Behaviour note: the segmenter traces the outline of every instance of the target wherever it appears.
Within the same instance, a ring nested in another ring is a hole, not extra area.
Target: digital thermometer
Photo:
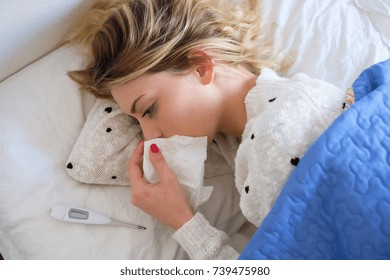
[[[51,208],[50,215],[55,219],[59,220],[59,221],[75,223],[97,225],[105,225],[126,227],[136,229],[146,230],[146,227],[132,224],[116,220],[108,217],[96,212],[89,210],[77,207],[73,207],[66,205],[56,205]]]

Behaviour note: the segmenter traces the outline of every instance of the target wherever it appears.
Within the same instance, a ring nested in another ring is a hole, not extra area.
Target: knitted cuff
[[[204,216],[200,213],[196,213],[194,217],[173,234],[173,238],[180,243],[183,249],[187,252],[191,259],[237,259],[238,253],[228,244],[229,238],[227,234],[211,226]]]

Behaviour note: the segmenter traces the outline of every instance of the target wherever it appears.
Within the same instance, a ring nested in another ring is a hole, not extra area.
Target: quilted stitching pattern
[[[390,59],[373,66],[362,73],[353,85],[357,102],[339,117],[323,135],[313,144],[292,174],[271,211],[240,256],[241,259],[390,259]]]

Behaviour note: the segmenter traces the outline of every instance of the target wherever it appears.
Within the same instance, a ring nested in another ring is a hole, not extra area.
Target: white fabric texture
[[[91,110],[80,134],[67,161],[66,166],[68,174],[77,180],[83,183],[91,184],[114,185],[129,186],[129,180],[127,174],[127,167],[130,156],[141,138],[141,130],[134,120],[121,112],[117,103],[109,100],[98,99]]]
[[[257,85],[249,93],[245,101],[247,113],[247,122],[243,136],[243,140],[237,152],[235,177],[238,190],[241,195],[240,206],[247,219],[253,224],[258,227],[268,213],[293,169],[309,147],[343,110],[343,105],[346,101],[346,92],[326,82],[309,78],[303,74],[298,74],[289,79],[278,77],[273,71],[264,69],[257,81]]]
[[[202,214],[196,213],[194,217],[178,230],[174,233],[173,238],[180,241],[180,243],[184,249],[189,255],[191,259],[200,259],[204,260],[211,259],[237,259],[238,253],[230,244],[229,236],[225,233],[211,226]]]
[[[55,1],[49,0],[32,0],[27,2],[24,0],[15,0],[11,1],[1,1],[0,18],[0,40],[3,44],[0,44],[0,81],[24,67],[30,64],[59,47],[63,34],[67,31],[73,23],[86,9],[89,1],[81,0],[59,0]]]

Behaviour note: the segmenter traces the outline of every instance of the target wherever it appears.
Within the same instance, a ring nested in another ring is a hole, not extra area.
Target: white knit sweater
[[[240,207],[247,219],[256,226],[259,226],[270,210],[274,202],[295,166],[299,164],[299,160],[308,148],[342,111],[346,98],[345,92],[326,82],[309,78],[303,74],[298,74],[289,79],[277,76],[275,72],[264,68],[254,88],[248,93],[245,102],[247,117],[247,122],[235,160],[235,169],[236,185],[241,196]],[[201,213],[197,213],[193,218],[174,233],[173,237],[177,240],[192,259],[236,259],[238,254],[233,247],[229,245],[229,237],[224,233],[211,226]]]

